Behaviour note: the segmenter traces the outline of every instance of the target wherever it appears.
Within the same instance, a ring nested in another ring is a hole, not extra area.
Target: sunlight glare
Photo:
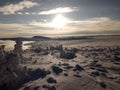
[[[64,27],[67,22],[67,19],[62,15],[61,14],[57,15],[53,20],[52,23],[51,23],[54,28],[58,28],[59,29]]]

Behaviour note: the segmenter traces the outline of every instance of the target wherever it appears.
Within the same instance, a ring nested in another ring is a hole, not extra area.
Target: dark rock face
[[[85,69],[80,66],[81,65],[76,64],[75,69],[74,67],[73,71],[81,71]]]
[[[18,72],[17,70],[18,77],[17,82],[18,89],[19,87],[19,86],[27,82],[37,80],[37,79],[46,77],[49,73],[50,75],[50,71],[43,69],[38,68],[34,69],[28,68],[21,68],[21,70],[20,68]],[[32,90],[34,89],[29,89]],[[26,88],[26,90],[27,90],[27,89]]]
[[[50,90],[56,90],[56,87],[55,86],[51,86],[47,89]]]
[[[64,73],[64,76],[68,76],[68,74],[66,73]]]
[[[56,90],[56,87],[55,86],[43,85],[42,87],[48,90]]]
[[[52,70],[55,74],[59,74],[62,73],[63,70],[57,66],[52,66]]]
[[[53,78],[51,77],[47,79],[47,82],[50,83],[57,83],[57,81]]]
[[[38,86],[32,87],[28,86],[23,89],[24,90],[40,90],[40,86]]]
[[[47,71],[43,69],[38,68],[34,70],[31,70],[31,69],[27,71],[27,72],[29,76],[30,81],[31,80],[35,80],[39,78],[43,78],[46,77],[47,74],[49,74],[48,71]]]

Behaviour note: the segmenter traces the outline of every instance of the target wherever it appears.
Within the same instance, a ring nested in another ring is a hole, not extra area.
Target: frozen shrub
[[[72,49],[74,52],[78,52],[80,50],[76,48],[72,48]]]
[[[98,71],[93,71],[91,74],[91,76],[95,76],[93,77],[98,76],[100,75],[100,72]]]
[[[41,55],[48,55],[50,53],[46,50],[43,50],[41,53]]]
[[[36,53],[39,53],[41,55],[48,55],[49,53],[48,49],[46,48],[47,49],[44,48],[38,47],[32,50]]]
[[[59,46],[52,46],[51,45],[50,50],[63,50],[63,46],[61,45],[57,45]]]
[[[42,85],[42,88],[48,88],[50,86],[48,85]]]
[[[30,86],[28,86],[23,89],[25,90],[30,90]]]
[[[66,53],[65,54],[65,58],[67,59],[71,59],[75,58],[75,53],[76,52],[70,51]]]
[[[107,87],[105,83],[103,82],[101,82],[99,83],[102,88],[106,88]]]
[[[114,59],[116,61],[120,61],[120,56],[116,56],[115,54]]]
[[[78,74],[74,74],[74,77],[82,77]]]
[[[60,53],[60,58],[71,59],[75,58],[76,56],[74,51],[71,50],[67,51],[69,50],[65,51],[63,49]]]
[[[101,67],[100,68],[96,68],[97,71],[98,69],[98,71],[107,73],[109,72],[105,69],[107,68]]]

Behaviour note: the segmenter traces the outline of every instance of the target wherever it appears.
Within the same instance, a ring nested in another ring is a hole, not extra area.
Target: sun
[[[51,23],[51,25],[55,28],[60,29],[64,27],[66,25],[67,21],[67,20],[63,15],[59,14],[60,15],[56,15],[56,16]]]

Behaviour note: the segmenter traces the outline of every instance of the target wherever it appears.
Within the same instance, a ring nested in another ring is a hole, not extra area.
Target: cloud
[[[14,14],[19,15],[38,15],[38,13],[34,12],[17,12]]]
[[[32,1],[24,0],[26,1],[22,1],[20,2],[15,4],[11,4],[0,7],[0,13],[4,14],[5,15],[15,14],[20,15],[44,15],[55,14],[64,13],[68,13],[73,12],[78,10],[78,8],[76,7],[61,7],[46,11],[36,12],[20,12],[25,9],[29,9],[30,8],[38,5],[38,3]]]
[[[51,9],[53,10],[43,11],[39,12],[39,15],[46,15],[53,14],[64,13],[68,13],[73,12],[79,9],[76,8],[78,7],[58,7],[60,8]]]
[[[101,32],[105,33],[104,32],[106,33],[107,32],[119,32],[120,34],[120,21],[109,19],[111,18],[105,17],[100,17],[98,18],[93,18],[85,20],[74,21],[70,21],[68,24],[68,28],[70,28],[74,31],[75,31],[79,32],[77,31],[82,32],[90,32],[92,33],[97,32],[95,33],[99,32],[97,33]]]
[[[37,5],[39,5],[37,3],[32,1],[25,0],[20,2],[19,3],[6,5],[1,7],[0,8],[0,13],[7,14],[7,15],[10,14],[14,14],[19,11],[21,11],[25,9],[28,9]],[[21,14],[20,12],[19,14]]]
[[[50,27],[50,22],[40,22],[34,21],[27,24],[16,24],[18,23],[4,24],[0,23],[0,37],[13,36],[21,36],[25,35],[28,36],[32,35],[30,36],[37,35],[53,35],[60,34],[58,35],[67,34],[95,34],[93,33],[100,34],[102,33],[106,34],[115,33],[120,34],[120,21],[114,20],[107,17],[99,17],[97,18],[92,18],[84,20],[80,20],[76,21],[74,20],[70,20],[63,29],[56,29],[51,26]]]
[[[2,37],[6,37],[4,38],[9,37],[15,37],[30,36],[38,35],[49,34],[50,33],[49,30],[50,29],[46,30],[40,29],[40,26],[39,28],[32,26],[28,24],[16,24],[18,23],[4,24],[0,23],[0,39]]]

